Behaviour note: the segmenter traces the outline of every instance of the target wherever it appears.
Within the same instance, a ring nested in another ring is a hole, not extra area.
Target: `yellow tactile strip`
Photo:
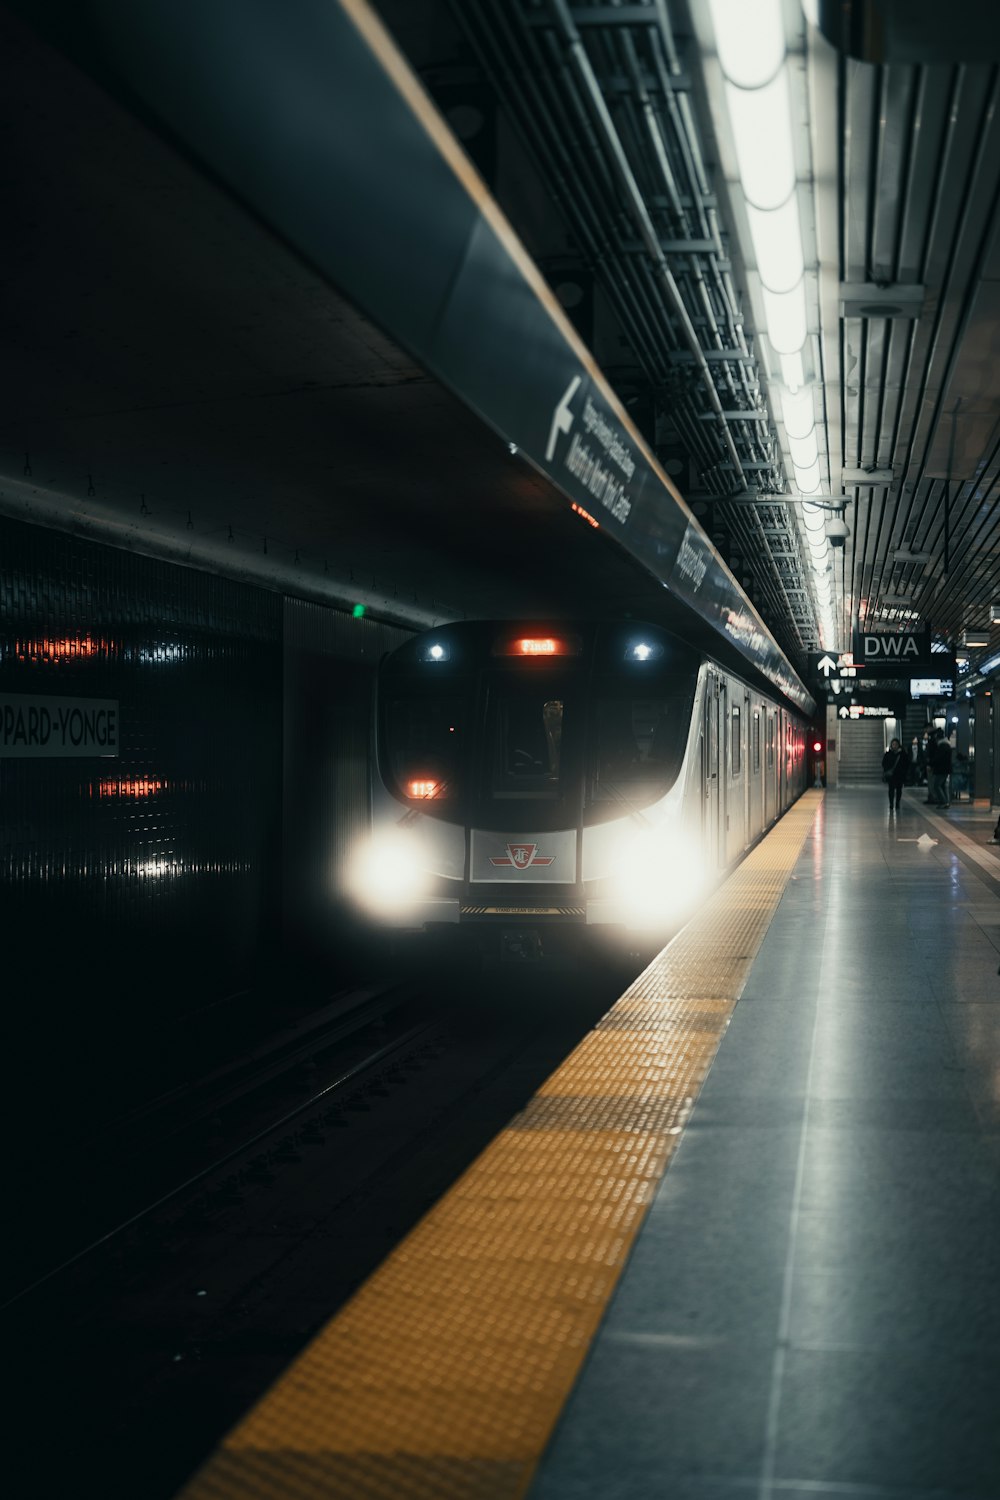
[[[634,983],[604,1019],[230,1435],[182,1494],[189,1500],[514,1500],[525,1493],[704,1077],[817,811],[822,794],[809,791],[755,849],[699,914]]]

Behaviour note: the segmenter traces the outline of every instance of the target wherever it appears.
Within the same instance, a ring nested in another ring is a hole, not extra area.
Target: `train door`
[[[770,707],[765,707],[765,754],[764,777],[764,814],[765,826],[769,826],[776,816],[777,808],[777,781],[776,710]]]
[[[751,716],[751,698],[748,690],[743,697],[742,730],[743,770],[743,823],[741,845],[744,849],[748,847],[753,837],[751,797],[753,774],[750,750]]]
[[[702,732],[703,767],[703,845],[707,859],[713,866],[717,861],[720,787],[719,764],[718,684],[714,672],[709,672],[706,677],[704,704],[704,720]]]
[[[729,866],[745,846],[746,812],[745,806],[746,786],[746,771],[744,749],[744,729],[745,719],[743,691],[738,683],[727,683],[728,711],[726,797],[725,861]]]
[[[754,839],[762,833],[764,824],[763,799],[763,734],[762,723],[763,709],[759,700],[753,700],[752,725],[748,750],[749,772],[748,780],[751,790],[750,838]]]
[[[721,678],[718,686],[717,713],[719,751],[718,766],[718,813],[716,855],[717,867],[724,868],[729,864],[729,829],[731,796],[730,791],[732,775],[732,746],[729,707],[728,682]]]

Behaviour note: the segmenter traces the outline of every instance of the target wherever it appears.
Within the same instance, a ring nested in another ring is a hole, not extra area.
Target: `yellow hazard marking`
[[[781,820],[674,941],[652,963],[532,1099],[232,1432],[183,1492],[186,1500],[449,1500],[517,1500],[528,1487],[708,1069],[822,799],[811,790]]]

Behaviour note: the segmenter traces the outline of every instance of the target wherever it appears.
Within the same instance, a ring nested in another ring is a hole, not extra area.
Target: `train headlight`
[[[661,659],[663,655],[663,645],[655,641],[641,638],[628,643],[625,653],[625,659],[629,661],[647,662]]]
[[[659,828],[634,831],[625,837],[612,867],[613,894],[629,926],[648,927],[685,920],[692,912],[706,887],[706,866],[702,850],[696,841],[682,831],[667,824]]]
[[[418,841],[404,830],[395,829],[375,836],[357,850],[351,863],[348,887],[352,898],[372,916],[387,919],[405,919],[416,907],[428,889],[429,879]]]

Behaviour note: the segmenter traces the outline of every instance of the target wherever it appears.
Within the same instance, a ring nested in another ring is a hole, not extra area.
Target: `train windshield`
[[[654,697],[602,696],[596,700],[593,733],[594,755],[591,799],[610,815],[625,802],[634,807],[647,806],[664,795],[676,780],[684,753],[690,721],[691,693],[680,693]]]
[[[461,793],[460,781],[467,720],[465,700],[459,696],[393,696],[386,705],[385,742],[388,749],[388,770],[393,781],[408,800],[455,804]]]
[[[558,800],[562,796],[565,772],[563,735],[566,710],[564,693],[556,687],[518,685],[495,690],[492,695],[487,734],[491,796],[496,799]]]

